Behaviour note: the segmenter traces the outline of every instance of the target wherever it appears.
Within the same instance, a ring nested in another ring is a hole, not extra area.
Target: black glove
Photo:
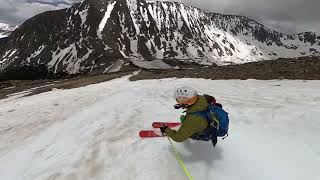
[[[179,104],[175,104],[174,107],[175,109],[179,109],[183,107]]]
[[[163,127],[160,127],[160,130],[162,134],[165,134],[165,130],[169,127],[165,126],[161,126]]]
[[[183,109],[187,108],[187,105],[175,104],[174,107],[176,109]]]

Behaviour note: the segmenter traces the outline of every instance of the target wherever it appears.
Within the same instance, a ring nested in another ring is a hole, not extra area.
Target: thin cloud
[[[68,0],[64,1],[58,1],[54,2],[49,0],[34,0],[36,1],[27,0],[23,1],[19,0],[13,0],[9,1],[5,0],[0,0],[0,22],[19,25],[20,24],[33,16],[43,12],[52,10],[61,9],[69,7],[72,1]]]

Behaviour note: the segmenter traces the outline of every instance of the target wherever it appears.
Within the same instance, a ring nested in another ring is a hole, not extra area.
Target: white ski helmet
[[[195,103],[197,101],[198,97],[197,91],[191,87],[187,86],[179,88],[175,91],[175,92],[174,96],[178,104],[187,105],[191,105]]]

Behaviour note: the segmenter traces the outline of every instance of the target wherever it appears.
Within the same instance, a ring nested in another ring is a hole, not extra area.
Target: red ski
[[[162,135],[161,131],[157,130],[142,130],[139,132],[139,136],[143,138],[147,138],[160,137],[164,137],[164,135]],[[182,124],[178,122],[153,122],[152,125],[153,128],[159,128],[163,126],[167,126],[171,128],[177,127],[178,126]]]
[[[164,135],[162,135],[161,131],[157,130],[143,130],[139,132],[139,136],[143,138],[147,138],[160,137],[164,137]]]
[[[179,122],[153,122],[152,125],[153,128],[159,128],[163,126],[166,126],[170,128],[175,127],[181,125],[181,123]]]

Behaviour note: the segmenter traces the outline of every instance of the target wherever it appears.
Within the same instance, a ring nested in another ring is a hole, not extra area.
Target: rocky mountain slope
[[[0,38],[8,37],[12,32],[13,31],[18,27],[18,26],[6,24],[4,23],[0,23]]]
[[[99,73],[116,72],[131,64],[141,67],[166,69],[173,68],[178,68],[181,63],[192,63],[204,65],[215,65],[237,64],[262,60],[313,55],[320,55],[320,35],[311,32],[307,32],[294,35],[288,35],[272,30],[253,20],[244,17],[211,13],[207,13],[197,8],[174,2],[164,2],[137,0],[86,0],[67,9],[42,13],[28,20],[13,32],[8,42],[0,53],[0,72],[20,72],[39,71],[48,75],[53,76],[93,72]]]
[[[6,44],[9,39],[9,37],[8,37],[18,26],[6,24],[4,23],[0,23],[0,50],[1,52],[1,48]]]

